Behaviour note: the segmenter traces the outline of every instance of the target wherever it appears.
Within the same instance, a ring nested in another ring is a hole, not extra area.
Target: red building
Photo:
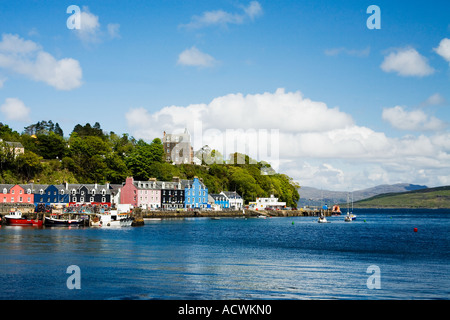
[[[0,201],[4,203],[15,203],[34,204],[34,194],[30,188],[24,188],[19,185],[5,184],[1,184],[0,187]]]
[[[137,208],[138,205],[138,190],[136,186],[134,185],[134,181],[133,177],[127,177],[125,185],[122,188],[120,196],[120,203],[123,204],[130,204]]]

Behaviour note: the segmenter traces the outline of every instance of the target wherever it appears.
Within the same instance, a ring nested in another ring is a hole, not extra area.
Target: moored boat
[[[45,217],[45,221],[44,222],[45,226],[79,226],[84,224],[84,220],[80,218],[76,219],[64,219],[52,217]]]
[[[28,218],[22,216],[22,212],[19,210],[15,211],[11,211],[8,216],[7,214],[5,217],[7,225],[24,226],[41,226],[43,225],[43,221],[38,219],[26,219]]]
[[[321,215],[318,220],[318,223],[329,223],[324,215]]]
[[[132,225],[133,219],[130,217],[125,213],[117,213],[116,209],[111,211],[101,214],[97,214],[96,217],[97,217],[96,221],[91,221],[91,226],[96,227],[127,227]]]

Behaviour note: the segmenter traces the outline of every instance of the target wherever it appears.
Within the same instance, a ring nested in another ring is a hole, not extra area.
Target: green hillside
[[[165,162],[163,158],[164,150],[161,139],[155,138],[149,143],[125,134],[119,135],[113,132],[105,132],[97,121],[93,126],[77,124],[67,138],[58,124],[49,120],[30,125],[21,133],[12,130],[8,125],[0,123],[0,160],[0,183],[16,184],[33,182],[43,184],[78,183],[103,183],[122,184],[128,176],[132,176],[137,180],[145,181],[152,177],[163,181],[169,181],[176,177],[183,179],[192,179],[196,176],[202,178],[210,193],[218,193],[222,191],[237,191],[244,199],[245,203],[255,201],[256,197],[268,197],[272,194],[291,207],[295,207],[299,198],[298,185],[287,175],[275,172],[268,163],[252,161],[246,154],[234,153],[227,161],[215,149],[203,155],[206,159],[214,158],[213,164],[209,165],[203,160],[203,165],[183,164],[174,165]],[[24,153],[16,156],[7,142],[20,143],[24,148]]]
[[[450,208],[450,186],[445,186],[443,187],[431,188],[406,192],[400,193],[391,193],[383,194],[353,203],[355,208]]]

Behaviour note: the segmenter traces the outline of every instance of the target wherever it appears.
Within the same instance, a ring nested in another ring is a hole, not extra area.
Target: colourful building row
[[[185,180],[174,177],[173,181],[157,181],[155,178],[148,181],[135,181],[132,177],[128,177],[120,192],[120,204],[129,204],[135,207],[139,207],[151,209],[179,209],[184,208],[191,209],[195,208],[200,209],[204,209],[209,207],[208,198],[208,189],[202,181],[196,177],[192,180]]]
[[[92,184],[66,184],[54,185],[32,184],[0,184],[0,203],[9,203],[43,205],[83,205],[87,204],[96,205],[104,205],[111,206],[111,199],[112,193],[109,184],[104,185]]]

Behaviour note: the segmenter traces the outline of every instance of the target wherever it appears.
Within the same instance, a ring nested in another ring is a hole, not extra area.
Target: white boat
[[[321,215],[318,220],[318,223],[328,223],[328,222],[325,216]]]
[[[266,219],[268,217],[264,215],[258,215],[257,218],[264,219]]]
[[[125,213],[118,213],[117,210],[110,210],[112,211],[101,214],[97,214],[96,217],[99,219],[95,219],[98,221],[91,221],[91,226],[98,227],[127,227],[132,225],[133,219],[130,217]]]
[[[356,219],[356,215],[353,214],[353,191],[352,194],[352,199],[351,204],[352,202],[351,211],[349,211],[349,197],[347,193],[347,214],[345,218],[345,222],[350,222]]]

